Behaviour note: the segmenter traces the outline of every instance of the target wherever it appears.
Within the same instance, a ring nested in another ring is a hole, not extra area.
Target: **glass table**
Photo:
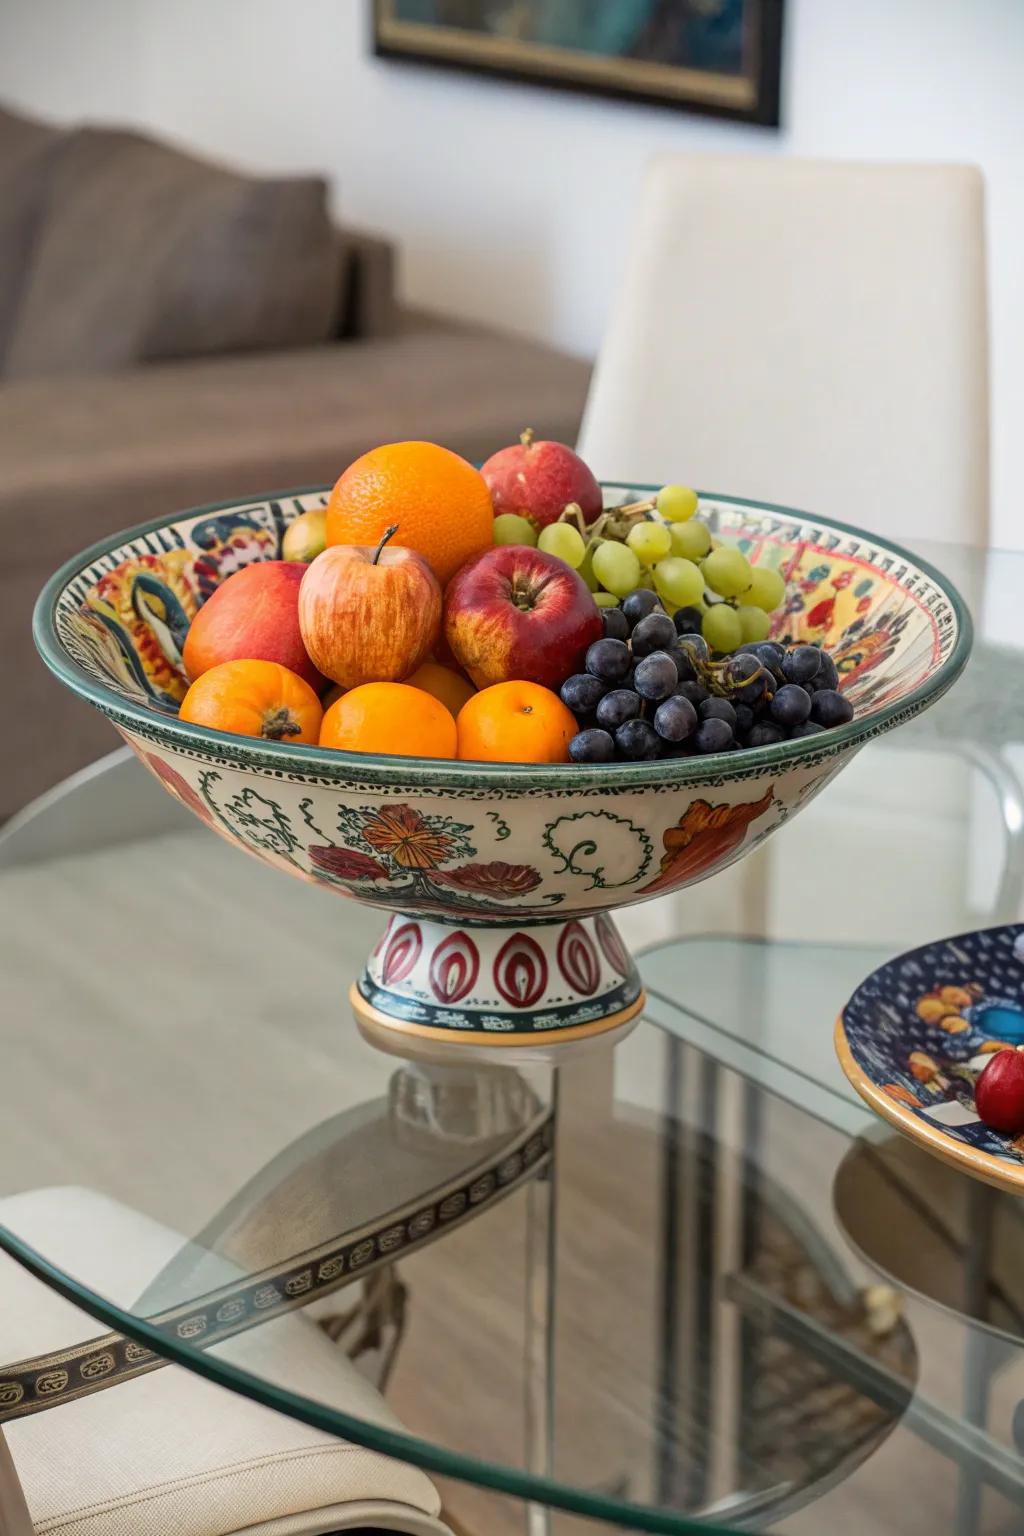
[[[382,920],[372,912],[285,879],[208,835],[123,752],[59,788],[0,835],[0,1095],[0,1245],[93,1320],[75,1336],[32,1337],[0,1364],[0,1425],[174,1362],[307,1423],[419,1464],[435,1475],[452,1528],[489,1535],[596,1530],[951,1533],[997,1536],[1024,1528],[1024,1218],[1019,1203],[932,1162],[875,1120],[846,1085],[831,1049],[832,1022],[851,990],[882,959],[931,937],[1020,915],[1023,735],[1016,594],[1024,585],[1024,557],[922,548],[960,582],[982,637],[960,684],[924,719],[871,745],[780,837],[707,885],[621,914],[621,929],[639,951],[649,999],[644,1021],[619,1045],[582,1050],[558,1068],[396,1056],[358,1033],[344,1002],[349,981]],[[258,1348],[262,1332],[285,1313],[300,1314],[379,1388],[402,1430],[360,1417],[342,1397],[310,1392],[300,1359]],[[141,1251],[98,1254],[90,1212],[115,1207],[161,1235],[160,1261],[147,1268]],[[39,1224],[39,1190],[59,1191],[83,1219]]]

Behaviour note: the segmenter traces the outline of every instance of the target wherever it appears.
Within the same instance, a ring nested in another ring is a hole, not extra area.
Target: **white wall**
[[[878,158],[956,159],[981,163],[988,177],[992,288],[994,419],[994,517],[996,541],[1024,546],[1024,287],[1019,280],[1024,232],[1024,0],[788,0],[784,127],[780,133],[377,61],[367,51],[368,6],[360,0],[3,0],[0,4],[0,98],[65,119],[87,115],[142,123],[254,168],[321,169],[333,179],[339,207],[349,220],[393,233],[403,249],[403,291],[415,302],[505,324],[589,355],[598,346],[644,164],[654,151],[670,149]]]

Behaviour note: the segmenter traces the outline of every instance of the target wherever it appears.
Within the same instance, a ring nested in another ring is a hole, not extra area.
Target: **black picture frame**
[[[782,43],[785,0],[742,0],[749,11],[749,65],[740,74],[726,74],[676,64],[541,46],[436,21],[412,22],[395,15],[399,0],[372,0],[373,48],[377,57],[486,75],[570,91],[655,105],[774,128],[779,126]]]

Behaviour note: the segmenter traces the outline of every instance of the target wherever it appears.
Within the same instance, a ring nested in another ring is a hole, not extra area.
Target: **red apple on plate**
[[[369,682],[399,682],[417,669],[430,652],[439,634],[442,603],[441,588],[428,563],[409,547],[385,547],[398,529],[397,523],[387,530],[377,546],[335,545],[327,548],[304,570],[299,597],[299,620],[303,641],[314,662],[328,678],[347,689]]]
[[[978,1114],[987,1127],[1011,1135],[1016,1135],[1024,1131],[1024,1047],[1000,1049],[994,1053],[978,1078],[975,1087],[975,1103]]]
[[[582,669],[586,648],[604,634],[600,613],[583,579],[560,559],[529,546],[496,546],[473,558],[457,572],[446,590],[443,631],[453,655],[479,689],[510,680],[529,680],[556,690],[568,675]]]
[[[253,562],[234,572],[221,583],[198,612],[189,629],[181,655],[190,682],[216,665],[233,660],[260,660],[276,662],[296,673],[318,692],[324,685],[324,680],[309,657],[301,637],[298,614],[299,589],[307,567],[286,561]]]
[[[519,443],[496,452],[483,464],[481,472],[490,490],[495,515],[516,514],[529,520],[539,529],[557,520],[567,505],[577,503],[587,523],[593,522],[602,511],[602,492],[594,475],[581,458],[565,444],[548,440],[534,441],[532,430],[528,429],[522,435]]]

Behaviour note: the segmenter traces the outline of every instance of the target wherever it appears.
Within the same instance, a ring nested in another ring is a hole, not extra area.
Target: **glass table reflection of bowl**
[[[180,653],[189,622],[219,582],[249,561],[277,558],[287,523],[326,498],[323,487],[194,509],[109,538],[66,563],[41,593],[33,624],[41,656],[62,681],[102,710],[161,783],[215,831],[276,868],[384,910],[389,921],[350,997],[362,1025],[468,1046],[546,1048],[629,1027],[643,1003],[639,974],[611,916],[612,910],[687,887],[739,860],[817,794],[865,742],[925,709],[952,684],[969,655],[972,623],[951,583],[898,546],[819,516],[717,495],[702,495],[701,511],[716,536],[784,574],[788,598],[773,622],[773,638],[822,643],[833,656],[856,714],[850,723],[824,734],[759,749],[640,763],[537,766],[356,754],[234,736],[182,722],[176,712],[186,686]],[[651,487],[606,485],[607,506],[638,498]]]

